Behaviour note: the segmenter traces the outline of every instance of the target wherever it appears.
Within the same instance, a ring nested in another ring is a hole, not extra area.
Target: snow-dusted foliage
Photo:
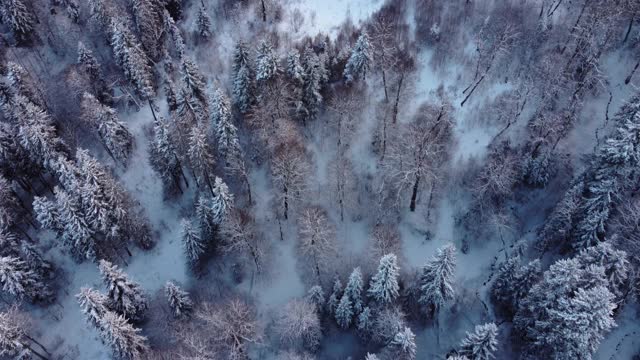
[[[144,98],[148,99],[155,95],[155,88],[152,69],[149,63],[149,58],[142,48],[142,46],[136,37],[129,29],[127,24],[115,19],[111,19],[109,24],[110,42],[114,56],[117,62],[122,68],[126,77],[130,80],[139,94]]]
[[[204,6],[201,6],[198,11],[196,23],[197,29],[197,33],[201,38],[205,40],[209,39],[212,35],[212,28],[211,19]]]
[[[309,261],[308,265],[318,279],[326,270],[326,266],[329,264],[330,258],[335,252],[335,230],[327,215],[326,211],[318,207],[310,207],[303,212],[299,221],[299,244],[302,255],[306,257]]]
[[[4,0],[0,5],[0,14],[3,22],[9,25],[14,36],[20,41],[26,41],[32,33],[34,29],[34,24],[36,21],[35,17],[28,5],[24,0]]]
[[[165,285],[165,292],[167,299],[167,301],[175,317],[187,317],[191,315],[193,308],[193,303],[189,296],[189,293],[183,290],[173,282],[169,281]]]
[[[134,360],[143,359],[143,354],[148,351],[147,339],[140,334],[140,330],[131,325],[124,316],[114,312],[108,311],[102,318],[100,324],[102,341],[112,349],[114,354],[117,358],[125,360]]]
[[[472,333],[468,333],[465,339],[461,342],[459,354],[466,357],[471,360],[489,360],[495,357],[494,352],[496,351],[498,343],[496,337],[497,337],[498,329],[494,322],[482,325],[477,325]]]
[[[87,287],[82,287],[76,297],[83,313],[90,324],[98,328],[101,326],[102,317],[109,311],[108,304],[108,297],[97,290]]]
[[[353,48],[350,56],[346,64],[344,72],[344,77],[348,83],[361,78],[365,78],[368,71],[371,65],[372,57],[370,40],[366,32],[359,36]]]
[[[135,321],[143,318],[148,307],[148,303],[146,295],[140,285],[130,280],[126,274],[115,265],[105,260],[100,260],[99,265],[99,269],[104,283],[108,291],[108,296],[109,308],[131,320]]]
[[[534,260],[527,264],[521,266],[519,257],[512,257],[503,264],[498,270],[495,281],[492,285],[492,297],[496,303],[500,305],[501,309],[509,313],[514,313],[518,308],[520,302],[527,294],[531,288],[540,278],[542,274],[541,265],[539,260]]]
[[[381,304],[389,304],[395,300],[399,295],[399,285],[398,281],[399,273],[399,268],[396,255],[392,254],[387,254],[381,258],[376,272],[371,279],[368,291],[368,294],[372,299]]]
[[[268,41],[262,41],[258,47],[256,57],[256,81],[266,81],[270,80],[275,76],[278,71],[278,59],[277,59],[272,46]]]
[[[190,262],[193,264],[197,263],[198,261],[205,251],[206,247],[201,238],[200,233],[193,223],[188,219],[183,219],[180,224],[181,226],[181,234],[182,242],[185,254]]]
[[[455,253],[456,249],[452,243],[442,248],[438,249],[436,255],[423,267],[421,277],[420,275],[419,290],[420,295],[419,302],[425,306],[432,306],[438,309],[454,298],[453,280],[456,263]]]
[[[294,346],[301,345],[306,349],[310,351],[316,351],[322,338],[322,332],[318,309],[314,304],[306,300],[302,300],[294,299],[285,305],[276,322],[276,330],[282,342],[288,346]]]
[[[233,99],[234,103],[241,112],[244,113],[248,111],[254,100],[254,89],[255,85],[253,79],[253,72],[251,66],[251,61],[249,57],[249,52],[244,43],[238,42],[235,47],[233,59]]]
[[[416,351],[417,349],[415,341],[415,336],[413,332],[409,327],[405,327],[404,329],[396,334],[390,344],[388,345],[391,352],[396,359],[405,360],[414,360],[416,357]]]

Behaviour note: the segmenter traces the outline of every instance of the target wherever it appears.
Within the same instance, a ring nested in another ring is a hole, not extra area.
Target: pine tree
[[[349,297],[353,304],[353,309],[355,314],[359,314],[363,308],[363,302],[362,298],[363,284],[362,274],[359,267],[356,267],[352,272],[349,277],[347,284],[345,288],[345,295],[349,296]]]
[[[320,285],[316,285],[311,287],[307,293],[306,298],[307,301],[315,306],[319,313],[324,308],[325,302],[325,294],[323,289]]]
[[[404,329],[396,334],[393,339],[389,345],[391,351],[394,359],[403,360],[414,360],[416,356],[416,351],[415,336],[412,330],[408,327],[404,327]]]
[[[287,60],[286,73],[289,78],[292,82],[296,84],[300,84],[303,82],[304,70],[300,62],[300,53],[296,50],[292,50],[287,56]]]
[[[101,321],[104,316],[109,310],[107,305],[108,303],[108,298],[100,292],[91,288],[86,287],[82,287],[76,297],[83,313],[85,315],[88,322],[97,328],[101,325]]]
[[[256,80],[264,82],[270,80],[277,74],[278,70],[278,60],[274,53],[272,45],[269,42],[262,40],[257,51],[257,55],[256,60],[257,64],[256,69]]]
[[[539,279],[542,273],[541,268],[540,261],[536,259],[528,264],[521,266],[519,257],[512,257],[506,262],[499,269],[492,287],[492,297],[495,302],[499,304],[501,309],[505,309],[508,314],[513,314],[518,308],[519,303],[527,294],[530,289]]]
[[[209,196],[202,194],[199,198],[196,207],[196,214],[199,219],[201,225],[208,234],[212,234],[216,232],[221,224],[223,223],[233,204],[233,197],[225,183],[220,178],[216,177],[214,181],[213,196]]]
[[[171,39],[173,40],[173,44],[176,52],[179,58],[182,58],[185,52],[185,47],[184,40],[181,33],[174,20],[167,10],[165,10],[163,15],[165,30],[167,33],[171,35]],[[179,0],[173,0],[176,1],[181,1]]]
[[[452,282],[454,279],[454,274],[456,262],[455,255],[455,248],[451,243],[437,250],[437,252],[430,262],[423,267],[420,279],[420,287],[419,291],[420,295],[419,302],[425,306],[434,306],[436,311],[447,302],[454,298],[454,292]]]
[[[149,64],[149,59],[138,41],[125,24],[115,19],[111,19],[109,26],[111,37],[110,41],[113,53],[117,63],[122,67],[125,75],[135,87],[139,94],[145,99],[149,99],[155,96],[155,92],[152,67]]]
[[[354,314],[353,309],[352,303],[345,291],[335,311],[335,318],[337,323],[341,328],[346,329],[351,325],[352,319]]]
[[[191,264],[196,264],[202,255],[205,251],[205,246],[197,230],[193,225],[191,221],[187,219],[183,219],[181,222],[181,234],[183,247],[186,255]]]
[[[329,315],[334,315],[340,299],[341,299],[342,289],[342,283],[337,276],[334,281],[332,292],[327,302],[327,311]]]
[[[181,79],[183,83],[189,91],[191,95],[196,97],[201,103],[206,103],[206,98],[205,89],[206,81],[203,75],[198,67],[193,60],[186,56],[183,56],[181,60]]]
[[[391,303],[399,296],[399,286],[398,282],[399,272],[399,268],[397,264],[397,257],[393,254],[386,254],[380,260],[376,274],[371,279],[368,293],[370,297],[381,304],[386,305]]]
[[[370,44],[368,35],[366,33],[362,33],[357,40],[355,45],[345,67],[344,76],[347,82],[350,82],[361,78],[365,78],[370,66],[372,57]]]
[[[206,135],[206,132],[201,131],[198,127],[194,127],[190,135],[188,153],[190,162],[198,180],[199,186],[208,186],[213,196],[214,192],[213,185],[209,169],[213,168],[214,164],[214,159],[209,146]]]
[[[231,118],[231,111],[228,98],[224,95],[220,89],[217,89],[213,96],[211,107],[211,122],[217,142],[218,152],[221,158],[226,159],[230,153],[241,151],[237,133],[237,129],[233,124]]]
[[[496,357],[492,354],[496,351],[498,343],[496,337],[497,337],[498,329],[494,323],[488,323],[486,324],[476,326],[473,333],[468,332],[466,338],[461,343],[461,349],[459,354],[465,356],[470,360],[489,360]]]
[[[126,274],[115,265],[105,260],[100,260],[99,265],[99,269],[104,282],[108,290],[109,308],[133,321],[138,321],[143,317],[148,307],[146,296],[139,284],[131,281]]]
[[[211,19],[206,11],[205,7],[202,5],[199,9],[196,22],[197,30],[198,35],[203,39],[206,40],[210,38],[212,34],[212,30]]]
[[[137,28],[140,35],[141,43],[147,54],[154,59],[158,59],[162,45],[161,40],[163,32],[163,8],[160,1],[154,0],[131,0],[133,7],[133,13]]]
[[[528,294],[520,303],[514,321],[515,328],[526,343],[525,353],[541,358],[560,359],[590,359],[606,333],[614,327],[613,310],[616,306],[614,302],[614,296],[607,288],[608,283],[603,267],[581,264],[578,258],[557,260],[544,274],[542,280],[532,287]]]
[[[254,100],[254,88],[252,71],[250,64],[249,54],[244,43],[238,42],[235,48],[233,56],[233,99],[234,103],[242,113],[246,113]]]
[[[116,357],[125,360],[141,360],[144,353],[148,351],[147,340],[145,337],[139,334],[140,330],[131,325],[124,316],[109,311],[102,317],[100,325],[103,342],[111,347]]]
[[[608,288],[615,296],[617,301],[621,301],[629,287],[628,281],[631,270],[626,252],[614,249],[612,245],[608,242],[604,242],[595,246],[582,250],[578,256],[579,261],[585,266],[593,265],[603,267],[605,272],[606,279],[608,280]]]
[[[372,330],[373,322],[371,310],[369,307],[365,307],[359,315],[358,315],[356,323],[356,327],[358,331],[359,336],[364,339],[367,340],[370,338]]]
[[[83,115],[98,131],[98,133],[109,154],[116,160],[126,165],[129,157],[133,149],[134,139],[132,135],[125,124],[120,121],[115,110],[102,104],[91,94],[84,92],[81,105]]]
[[[94,260],[96,255],[96,248],[94,232],[90,227],[82,208],[79,199],[56,186],[54,190],[60,215],[60,221],[63,225],[63,238],[66,244],[71,250],[74,257],[80,260]]]
[[[171,184],[180,190],[182,190],[180,186],[180,177],[184,177],[181,163],[177,155],[176,149],[173,144],[167,124],[163,118],[159,117],[157,121],[154,121],[154,137],[153,141],[150,145],[149,151],[150,155],[149,159],[152,167],[161,177],[166,187]]]
[[[4,23],[8,24],[13,34],[18,41],[22,42],[28,40],[34,30],[35,17],[32,12],[27,6],[23,0],[3,0],[0,4],[0,14]]]
[[[52,300],[53,294],[51,290],[43,281],[40,275],[28,267],[26,263],[17,257],[4,256],[6,257],[0,257],[0,283],[2,286],[2,290],[19,299],[27,298],[29,300],[35,302],[42,301],[46,302]]]
[[[168,281],[165,286],[165,291],[167,298],[168,303],[175,317],[177,318],[190,316],[193,309],[193,303],[189,296],[189,294],[174,283],[170,281]]]
[[[304,79],[301,100],[301,102],[296,110],[296,114],[304,123],[308,120],[314,119],[318,114],[320,105],[322,104],[323,98],[320,93],[321,85],[321,80],[320,65],[318,57],[310,47],[305,50],[303,61],[304,71]]]

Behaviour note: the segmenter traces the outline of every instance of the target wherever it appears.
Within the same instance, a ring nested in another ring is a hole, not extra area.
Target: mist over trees
[[[631,359],[640,355],[636,342],[640,277],[640,92],[640,3],[636,0],[435,1],[431,0],[327,1],[221,0],[0,0],[0,359],[268,359],[451,359]]]

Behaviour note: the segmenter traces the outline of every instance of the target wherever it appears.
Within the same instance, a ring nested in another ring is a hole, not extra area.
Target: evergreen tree
[[[476,326],[473,333],[468,333],[465,339],[461,343],[461,349],[459,354],[465,356],[470,360],[489,360],[495,357],[493,354],[497,348],[498,343],[496,337],[497,337],[498,329],[494,323],[488,323],[486,324]]]
[[[102,338],[104,343],[112,348],[114,354],[118,359],[129,360],[137,360],[142,359],[143,354],[148,351],[147,340],[145,337],[139,334],[140,330],[131,325],[124,316],[109,311],[102,317],[100,325]]]
[[[96,247],[94,235],[94,231],[90,227],[81,206],[79,199],[56,186],[54,190],[60,215],[60,221],[63,226],[63,238],[67,246],[70,247],[72,253],[75,258],[81,260],[94,260],[96,256]]]
[[[335,318],[337,323],[340,327],[344,329],[348,328],[351,324],[354,313],[353,312],[353,308],[352,303],[345,291],[335,311]]]
[[[394,301],[399,295],[399,286],[398,282],[399,272],[399,268],[397,264],[397,257],[393,254],[386,254],[380,260],[376,274],[371,279],[368,292],[369,296],[379,303],[385,305],[387,305]]]
[[[365,357],[365,360],[379,360],[378,356],[375,354],[367,353]]]
[[[28,344],[25,329],[26,325],[22,316],[18,312],[17,307],[14,305],[6,311],[0,313],[0,356],[17,360],[32,359],[34,355],[42,359],[47,359],[40,354],[35,352]]]
[[[170,34],[172,39],[175,50],[179,58],[182,58],[185,52],[185,47],[184,40],[181,34],[180,30],[177,26],[174,19],[166,9],[163,16],[165,27],[165,31]],[[176,2],[182,0],[170,0]]]
[[[12,62],[7,62],[7,78],[9,81],[10,86],[16,94],[26,97],[29,101],[42,108],[45,107],[44,97],[38,83],[32,78],[27,70],[19,64]]]
[[[297,115],[304,123],[308,120],[314,119],[318,114],[320,105],[322,104],[323,98],[320,92],[321,86],[321,82],[320,63],[318,57],[310,47],[305,50],[303,61],[304,71],[304,78],[301,101],[296,112]]]
[[[262,40],[257,51],[257,55],[256,60],[257,64],[256,69],[256,80],[264,82],[270,80],[277,74],[278,70],[278,60],[274,53],[272,45],[269,42]]]
[[[198,181],[199,186],[208,186],[213,196],[214,194],[213,183],[210,174],[210,170],[214,165],[214,159],[209,146],[206,135],[206,132],[201,131],[198,127],[194,127],[190,135],[188,152],[190,163]]]
[[[155,92],[152,67],[149,64],[149,59],[138,41],[125,24],[115,19],[110,19],[109,30],[111,37],[111,45],[116,61],[122,68],[126,77],[130,80],[140,95],[145,99],[149,99],[155,96]]]
[[[520,265],[520,259],[517,257],[512,257],[499,268],[491,290],[492,297],[495,302],[499,304],[501,309],[505,309],[508,314],[513,314],[518,308],[519,303],[527,294],[530,289],[539,279],[542,273],[540,263],[537,259],[524,266]]]
[[[193,225],[191,221],[187,219],[183,219],[181,222],[181,234],[183,247],[186,255],[191,264],[196,264],[202,255],[205,251],[205,246],[197,230]]]
[[[254,88],[252,71],[250,64],[249,54],[244,43],[238,42],[235,48],[233,56],[233,99],[234,103],[242,113],[246,113],[254,100]]]
[[[372,57],[370,44],[368,35],[366,33],[362,33],[357,40],[355,45],[345,67],[344,73],[344,77],[348,83],[349,82],[366,77],[366,74],[370,67]]]
[[[527,343],[523,353],[541,358],[560,359],[590,359],[607,332],[614,328],[613,311],[615,307],[614,296],[607,288],[607,281],[604,268],[593,265],[584,266],[578,258],[557,260],[543,275],[542,280],[532,287],[528,294],[520,303],[514,321],[515,328]]]
[[[362,311],[363,307],[362,293],[363,287],[363,283],[362,274],[359,267],[356,267],[350,275],[344,292],[346,296],[348,296],[352,302],[353,306],[354,313],[358,314]]]
[[[148,307],[146,296],[139,284],[131,281],[126,274],[115,265],[105,260],[100,260],[99,265],[99,269],[104,282],[108,290],[109,308],[133,321],[138,321],[143,317]]]
[[[78,56],[77,63],[83,65],[87,71],[91,76],[94,80],[100,78],[100,65],[98,61],[91,50],[86,47],[83,42],[78,42]]]
[[[404,327],[404,329],[397,333],[389,345],[391,351],[394,359],[403,360],[414,360],[416,356],[416,352],[417,348],[415,342],[415,335],[409,327]]]
[[[161,40],[164,28],[163,19],[163,9],[160,1],[154,0],[131,0],[133,7],[133,13],[142,45],[147,54],[154,59],[158,59],[161,48]]]
[[[356,323],[356,327],[358,331],[359,336],[366,340],[370,338],[372,330],[373,322],[371,310],[369,307],[365,307],[359,315],[358,315]]]
[[[456,262],[455,255],[455,248],[451,243],[437,250],[436,255],[423,267],[419,282],[420,286],[419,292],[420,294],[419,303],[425,306],[433,306],[437,310],[447,302],[454,298],[454,292],[452,282],[454,279],[454,274]]]
[[[116,160],[126,165],[129,157],[133,149],[134,139],[132,135],[125,124],[120,121],[115,110],[102,104],[91,94],[84,92],[82,100],[81,107],[83,111],[83,115],[98,131],[98,133],[109,154]]]
[[[154,121],[154,137],[153,141],[150,145],[149,151],[150,155],[149,159],[152,167],[160,176],[166,186],[173,185],[180,190],[180,177],[184,176],[180,160],[177,155],[176,149],[171,139],[168,127],[164,119],[160,117],[157,121]]]
[[[193,60],[186,56],[183,56],[181,60],[181,80],[188,90],[190,95],[194,96],[202,103],[206,103],[206,98],[205,89],[206,81],[200,70]]]
[[[206,40],[210,38],[212,34],[212,30],[211,19],[206,11],[205,7],[202,5],[199,9],[196,22],[197,30],[198,35],[203,39]]]
[[[168,303],[175,317],[179,318],[182,317],[188,317],[191,313],[193,309],[193,303],[189,296],[189,294],[174,283],[170,281],[168,281],[165,286],[165,291],[167,298]]]
[[[224,95],[220,89],[217,89],[213,96],[211,107],[211,121],[215,136],[220,157],[226,159],[231,152],[240,152],[240,146],[237,133],[237,129],[232,123],[230,106],[228,98]]]
[[[296,84],[300,84],[303,82],[304,70],[300,62],[300,53],[296,50],[292,50],[287,56],[286,74],[292,82]]]
[[[578,256],[578,258],[583,266],[588,266],[593,265],[603,267],[605,272],[605,276],[608,282],[608,288],[615,296],[617,301],[621,301],[625,294],[629,286],[628,282],[630,273],[630,266],[626,252],[614,249],[612,245],[608,242],[604,242],[595,246],[582,250]]]
[[[91,288],[86,287],[82,287],[76,297],[83,313],[85,315],[88,322],[97,328],[101,325],[101,321],[104,316],[109,310],[107,305],[108,303],[108,298],[100,292]]]
[[[32,12],[27,6],[23,0],[3,0],[0,4],[0,14],[3,22],[9,26],[15,38],[20,42],[28,40],[34,30],[35,17]]]
[[[306,298],[308,302],[314,305],[319,313],[324,308],[325,302],[325,294],[323,289],[320,285],[316,285],[311,287],[307,293]]]
[[[0,283],[2,286],[2,290],[17,298],[21,299],[26,298],[32,302],[42,301],[46,302],[52,300],[53,294],[51,290],[43,281],[40,275],[28,267],[26,263],[17,257],[4,256],[0,258]]]
[[[327,302],[327,311],[329,315],[334,315],[340,299],[341,299],[342,289],[342,283],[337,276],[334,281],[332,292]]]

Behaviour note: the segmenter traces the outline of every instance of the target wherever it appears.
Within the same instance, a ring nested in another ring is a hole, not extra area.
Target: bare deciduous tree
[[[335,230],[334,226],[330,221],[325,210],[316,206],[312,206],[303,210],[299,220],[299,234],[300,232],[299,244],[302,255],[308,259],[315,275],[320,279],[321,273],[328,264],[331,257],[335,252]]]

